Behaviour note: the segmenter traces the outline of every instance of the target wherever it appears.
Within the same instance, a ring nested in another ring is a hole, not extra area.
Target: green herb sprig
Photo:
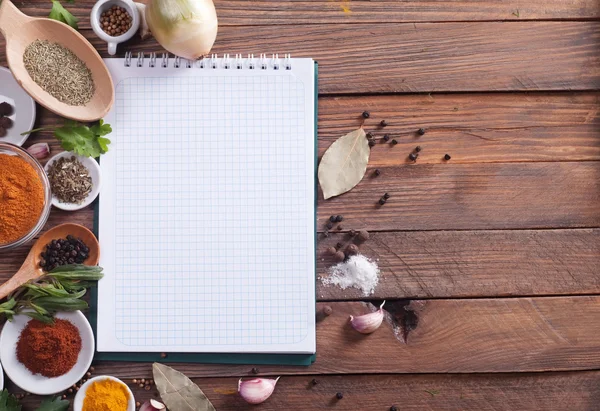
[[[106,124],[101,120],[90,127],[72,120],[67,120],[63,126],[53,130],[55,136],[61,143],[62,148],[82,156],[96,158],[108,151],[108,147],[111,142],[106,136],[112,132],[111,124]],[[51,130],[47,128],[39,128],[27,131],[20,135],[24,135],[43,130]]]
[[[52,0],[52,8],[48,17],[50,18],[67,24],[76,30],[78,29],[78,19],[71,13],[63,7],[59,0]],[[73,0],[68,2],[73,3]]]
[[[44,400],[36,410],[37,411],[67,411],[70,404],[70,401],[62,399],[58,396],[54,397],[49,397]],[[18,399],[15,395],[9,393],[6,389],[0,391],[0,411],[21,411],[22,407]]]
[[[36,280],[25,284],[12,293],[4,303],[0,304],[0,318],[3,314],[11,322],[15,314],[23,314],[45,323],[52,323],[54,314],[60,311],[72,311],[88,309],[88,303],[82,299],[89,287],[103,277],[102,268],[82,265],[66,265],[58,267]]]

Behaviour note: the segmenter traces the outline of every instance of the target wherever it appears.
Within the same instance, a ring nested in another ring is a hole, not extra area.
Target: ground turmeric
[[[127,411],[129,399],[129,394],[127,388],[120,382],[109,379],[104,379],[93,382],[86,390],[83,405],[82,411]]]
[[[45,194],[41,180],[33,166],[20,157],[6,154],[0,154],[0,245],[13,242],[27,234],[37,223],[44,208],[45,200]]]

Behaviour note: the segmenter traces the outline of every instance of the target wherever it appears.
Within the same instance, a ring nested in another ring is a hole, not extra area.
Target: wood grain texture
[[[404,298],[440,298],[490,296],[522,296],[568,294],[595,294],[600,292],[600,278],[597,273],[600,266],[600,230],[533,230],[406,232],[385,232],[371,233],[371,238],[359,246],[362,253],[377,262],[381,270],[380,281],[374,292],[369,298],[385,299]],[[327,247],[342,243],[344,247],[353,242],[347,234],[334,232],[330,237],[319,241],[317,266],[319,278],[327,278],[329,268],[335,263],[326,251]],[[326,286],[317,281],[317,295],[319,300],[344,300],[365,298],[360,290],[352,288],[343,290],[336,286]],[[347,223],[346,228],[353,227]]]
[[[447,164],[421,164],[393,167],[381,167],[382,175],[376,178],[370,177],[366,178],[348,193],[325,201],[319,191],[319,205],[318,230],[325,230],[326,219],[333,214],[342,214],[346,217],[348,226],[359,227],[370,230],[453,230],[600,227],[600,162],[453,164],[451,159]],[[386,191],[391,196],[383,207],[378,205],[378,201]],[[407,153],[399,153],[403,158]]]
[[[374,309],[374,305],[358,302],[317,303],[319,313],[326,304],[332,306],[333,314],[324,318],[319,314],[317,328],[317,360],[311,367],[259,365],[262,374],[269,375],[353,374],[394,373],[453,373],[524,372],[592,370],[600,368],[600,325],[597,320],[600,313],[600,297],[580,296],[576,297],[512,298],[445,300],[415,300],[411,302],[389,301],[385,309],[396,308],[397,322],[392,321],[391,314],[377,331],[367,336],[358,333],[349,326],[348,315],[362,315]],[[192,364],[173,365],[190,377],[222,377],[249,376],[252,365]],[[94,366],[98,375],[108,374],[125,378],[151,378],[151,366],[147,363],[99,362]],[[403,337],[406,324],[417,325],[408,333],[407,340]]]
[[[423,149],[419,154],[418,164],[443,164],[443,154],[452,153],[452,163],[524,162],[541,161],[577,161],[600,160],[600,94],[595,92],[584,93],[527,93],[461,94],[358,96],[344,97],[324,97],[319,100],[319,152],[320,156],[338,138],[361,125],[360,113],[365,110],[371,111],[371,118],[362,125],[366,131],[372,132],[378,144],[372,151],[369,162],[371,167],[400,165],[409,163],[407,155],[418,145]],[[44,109],[39,109],[36,127],[53,127],[63,125],[63,120]],[[26,145],[42,141],[51,143],[53,151],[60,149],[51,132],[40,132],[31,137]],[[393,149],[381,139],[384,133],[399,142]],[[421,127],[427,128],[426,134],[420,137],[416,132]],[[384,128],[379,127],[380,120],[386,120],[388,126]]]
[[[543,410],[548,411],[591,411],[596,409],[599,395],[600,373],[596,371],[583,372],[506,375],[483,374],[479,375],[375,375],[317,376],[317,385],[310,384],[313,376],[283,377],[278,383],[273,395],[263,404],[252,406],[246,404],[236,392],[238,378],[194,379],[218,411],[232,411],[247,410],[270,411],[309,409],[314,410],[388,410],[393,404],[405,411],[512,411],[516,410],[531,411]],[[131,388],[137,401],[142,402],[157,398],[155,389],[147,391],[129,380],[125,380]],[[23,400],[23,411],[34,411],[41,401],[41,397],[29,396]],[[345,397],[339,401],[334,399],[336,392],[342,392]],[[16,387],[12,392],[20,392]]]
[[[594,0],[576,0],[566,3],[559,0],[533,0],[525,3],[514,0],[500,2],[490,1],[463,1],[444,2],[435,0],[423,1],[410,0],[406,1],[390,0],[376,1],[354,0],[325,0],[309,1],[283,0],[277,1],[215,0],[220,26],[303,24],[360,23],[397,23],[406,22],[508,20],[521,21],[528,20],[591,19],[600,17],[600,5]],[[94,4],[94,0],[81,0],[65,6],[80,20],[80,27],[89,29],[89,13]],[[48,14],[50,6],[45,3],[28,1],[22,2],[24,11],[29,14],[42,17]]]
[[[506,23],[481,22],[471,23],[341,24],[334,27],[313,25],[258,26],[243,31],[238,27],[222,27],[212,52],[217,53],[290,53],[295,57],[311,57],[319,61],[319,90],[321,94],[388,93],[470,91],[596,90],[600,88],[600,22],[514,22]],[[126,50],[150,52],[161,50],[155,41],[132,40],[118,49],[121,57]],[[81,31],[106,58],[106,46],[87,28]],[[0,56],[0,64],[6,65],[6,58],[3,52]]]

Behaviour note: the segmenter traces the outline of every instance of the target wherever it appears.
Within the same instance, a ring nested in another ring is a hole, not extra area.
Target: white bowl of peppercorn
[[[117,45],[132,38],[139,29],[140,19],[137,8],[132,0],[99,0],[92,9],[90,17],[91,26],[97,36],[108,44],[108,55],[116,55]]]

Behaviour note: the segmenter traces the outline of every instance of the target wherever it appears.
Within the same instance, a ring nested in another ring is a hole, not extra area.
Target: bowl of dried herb
[[[93,158],[76,155],[70,152],[62,152],[51,158],[46,164],[45,169],[49,180],[52,193],[52,205],[60,209],[68,211],[74,211],[86,207],[94,201],[99,193],[101,185],[101,172],[98,163]]]

